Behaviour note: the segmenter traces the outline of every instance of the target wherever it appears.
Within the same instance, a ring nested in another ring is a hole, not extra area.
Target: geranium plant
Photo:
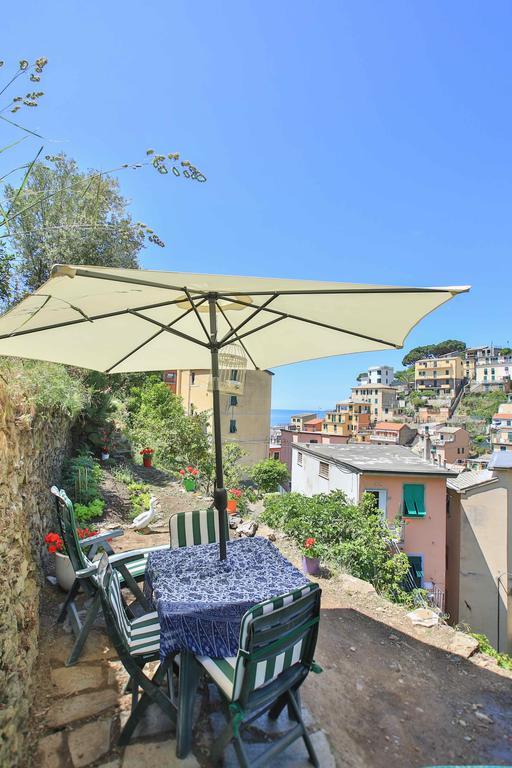
[[[140,455],[144,456],[148,456],[153,454],[154,453],[154,449],[147,447],[146,447],[139,451]]]
[[[59,552],[63,554],[67,554],[63,539],[58,533],[53,532],[49,532],[44,538],[49,553],[52,554]],[[97,531],[86,528],[77,528],[77,534],[79,539],[85,539],[97,534]]]
[[[312,558],[321,558],[322,549],[314,537],[307,537],[303,543],[300,548],[302,553],[305,557]]]
[[[228,490],[228,499],[238,501],[241,497],[243,492],[239,489],[233,488]]]
[[[192,466],[188,466],[184,469],[179,469],[179,474],[183,477],[193,477],[193,478],[197,477],[198,473],[198,469]]]

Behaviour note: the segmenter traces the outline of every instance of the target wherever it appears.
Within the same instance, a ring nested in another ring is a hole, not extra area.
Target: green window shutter
[[[404,507],[406,516],[411,516],[418,517],[426,515],[424,500],[424,485],[420,484],[404,484]]]

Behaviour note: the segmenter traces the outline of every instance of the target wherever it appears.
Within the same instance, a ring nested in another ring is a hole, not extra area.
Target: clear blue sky
[[[199,185],[145,171],[125,172],[120,178],[134,218],[154,227],[167,244],[166,248],[148,247],[141,257],[147,268],[395,284],[473,284],[472,292],[455,299],[421,323],[409,337],[406,348],[455,336],[473,344],[512,341],[511,280],[512,210],[512,103],[510,98],[512,11],[511,2],[428,2],[302,1],[151,2],[108,0],[77,3],[49,1],[7,5],[2,12],[2,58],[9,62],[44,55],[49,58],[41,107],[30,115],[33,125],[57,141],[46,146],[52,152],[63,149],[85,167],[106,168],[142,157],[149,146],[161,152],[178,150],[208,174],[208,184]],[[356,374],[372,363],[400,364],[402,352],[342,357],[275,369],[274,407],[328,407],[347,394]]]

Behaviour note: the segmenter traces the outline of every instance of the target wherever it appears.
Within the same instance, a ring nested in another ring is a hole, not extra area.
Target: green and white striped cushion
[[[135,578],[144,575],[146,569],[147,561],[148,553],[136,559],[130,561],[123,564],[131,575]],[[123,577],[121,573],[119,573],[120,580],[123,581]]]
[[[230,701],[236,701],[240,696],[247,666],[244,656],[240,651],[236,657],[228,657],[221,659],[204,656],[197,657],[199,661],[209,673]],[[282,652],[277,653],[267,659],[258,662],[250,668],[251,679],[249,683],[251,689],[255,690],[271,682],[281,673],[298,662],[302,658],[304,638],[299,638],[297,642]],[[251,624],[256,617],[269,614],[292,603],[318,589],[318,585],[310,583],[301,588],[258,604],[244,614],[241,625],[240,638],[240,648],[245,651],[247,647],[247,641]]]
[[[139,655],[158,652],[160,647],[160,627],[157,612],[151,612],[132,620],[128,618],[122,602],[119,575],[113,569],[109,589],[109,601],[115,616],[119,632],[125,644],[133,655]]]
[[[205,510],[179,512],[171,516],[170,521],[170,530],[171,548],[176,548],[204,544],[219,542],[219,530],[218,513],[215,508],[210,508]]]

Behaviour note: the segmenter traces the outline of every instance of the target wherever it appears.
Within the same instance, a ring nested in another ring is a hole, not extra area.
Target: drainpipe
[[[427,461],[431,462],[431,442],[429,430],[428,426],[425,426],[424,443],[424,457]]]

